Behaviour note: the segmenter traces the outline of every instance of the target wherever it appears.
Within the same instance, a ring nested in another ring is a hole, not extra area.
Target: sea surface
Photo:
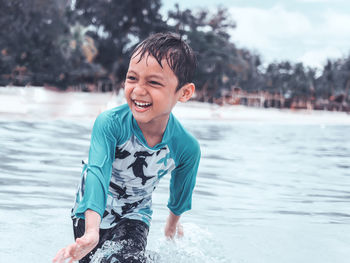
[[[168,241],[164,238],[163,231],[168,213],[167,207],[169,178],[164,177],[154,194],[154,214],[147,247],[148,253],[155,256],[154,262],[163,263],[213,263],[218,262],[247,263],[348,263],[350,255],[350,125],[335,125],[262,122],[192,118],[180,118],[184,126],[197,137],[201,145],[202,157],[193,198],[193,209],[182,216],[185,234],[182,239]],[[95,118],[50,120],[2,117],[0,113],[0,263],[49,263],[59,249],[73,242],[70,212],[81,169],[81,160],[87,158],[91,128]]]

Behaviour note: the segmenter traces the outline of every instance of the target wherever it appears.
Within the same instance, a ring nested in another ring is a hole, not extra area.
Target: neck
[[[154,147],[154,146],[162,141],[163,136],[166,129],[169,118],[169,115],[168,117],[165,121],[159,122],[142,123],[138,123],[138,125],[141,130],[143,135],[147,142],[147,143],[150,147]]]

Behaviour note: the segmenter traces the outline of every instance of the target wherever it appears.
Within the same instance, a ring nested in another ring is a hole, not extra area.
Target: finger
[[[54,263],[59,262],[62,260],[65,250],[65,248],[63,248],[59,250],[53,260]]]
[[[67,247],[66,247],[64,255],[64,259],[66,259],[70,257],[73,257],[76,252],[76,247],[78,246],[74,243],[72,244]]]
[[[183,237],[184,236],[184,232],[183,227],[180,223],[177,228],[177,233],[178,237]]]
[[[174,232],[170,231],[166,233],[166,238],[168,241],[173,240],[176,233],[176,229]]]
[[[88,244],[85,244],[81,242],[77,241],[77,243],[73,254],[72,255],[74,260],[79,260],[88,254],[93,248],[93,247]]]

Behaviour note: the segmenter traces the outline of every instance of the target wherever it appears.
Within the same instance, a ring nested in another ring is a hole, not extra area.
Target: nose
[[[136,84],[133,90],[133,93],[136,95],[143,96],[147,94],[147,91],[145,87],[141,84]]]

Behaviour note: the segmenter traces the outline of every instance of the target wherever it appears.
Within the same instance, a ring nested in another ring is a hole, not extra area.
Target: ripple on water
[[[184,124],[198,137],[201,147],[202,157],[194,195],[192,211],[184,215],[185,220],[191,221],[183,239],[168,243],[164,238],[162,230],[156,231],[156,235],[150,236],[147,249],[150,255],[157,256],[152,260],[157,263],[235,262],[239,257],[244,262],[280,262],[282,255],[285,262],[303,262],[294,259],[300,251],[304,251],[298,259],[309,254],[315,243],[314,256],[322,254],[318,259],[304,257],[307,262],[321,262],[326,255],[339,256],[335,259],[322,262],[347,262],[349,255],[348,227],[350,223],[349,209],[350,191],[350,142],[347,138],[350,131],[350,127],[333,126],[325,129],[317,126],[297,126],[243,124],[238,122],[192,121]],[[9,248],[8,240],[14,240],[14,236],[30,237],[32,246],[55,236],[55,246],[51,252],[67,244],[67,235],[72,242],[71,232],[57,233],[51,228],[63,229],[64,219],[69,220],[69,214],[81,170],[81,160],[87,158],[92,121],[86,122],[64,121],[16,122],[0,122],[0,136],[2,143],[0,150],[0,211],[4,216],[1,230],[2,238],[1,247]],[[160,226],[168,215],[166,204],[169,194],[169,182],[161,181],[154,197],[154,220],[151,230]],[[277,257],[266,258],[267,253],[256,254],[258,250],[252,252],[249,243],[242,243],[238,235],[256,243],[255,248],[264,247]],[[45,246],[28,247],[26,239],[22,243],[23,254],[37,253],[48,256]],[[305,227],[295,240],[290,238],[287,222],[299,230],[301,222]],[[293,247],[304,240],[303,247],[295,247],[296,254],[286,244]],[[42,221],[33,218],[33,212],[40,213]],[[26,224],[27,219],[33,219],[38,226],[33,227],[33,222]],[[232,243],[239,247],[242,251],[231,249]],[[49,262],[48,258],[40,258],[38,262]],[[203,228],[209,225],[213,235]],[[20,222],[19,227],[15,224],[10,229],[11,222]],[[26,262],[15,259],[7,262]],[[35,236],[31,233],[42,233]],[[47,235],[46,239],[39,235]]]

